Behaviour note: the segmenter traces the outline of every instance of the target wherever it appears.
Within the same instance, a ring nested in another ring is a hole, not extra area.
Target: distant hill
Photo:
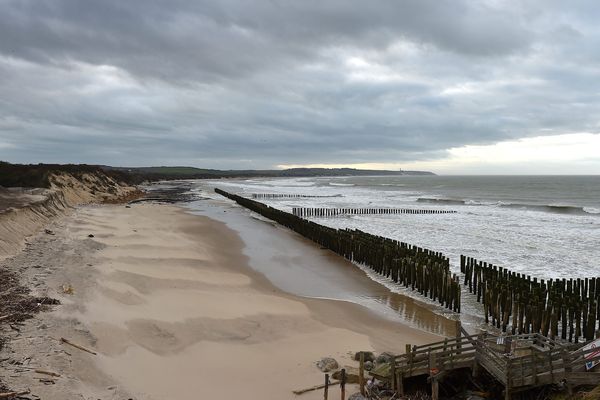
[[[416,175],[435,175],[426,171],[402,171],[366,170],[347,168],[297,168],[281,170],[219,170],[180,166],[143,167],[137,168],[117,167],[80,164],[12,164],[0,161],[0,186],[9,187],[49,187],[48,177],[51,172],[66,172],[74,175],[102,171],[107,175],[118,182],[137,184],[147,181],[186,179],[246,178],[253,177],[303,177],[326,176],[372,176],[377,175],[381,176]]]
[[[381,176],[416,175],[436,175],[431,172],[425,171],[401,171],[379,170],[367,170],[348,168],[296,168],[280,170],[226,170],[204,169],[192,167],[176,166],[170,167],[163,166],[159,167],[140,167],[136,168],[110,167],[102,167],[111,170],[116,170],[132,174],[136,174],[154,176],[162,176],[168,179],[190,179],[248,177],[302,177],[325,176],[372,176],[376,175]]]

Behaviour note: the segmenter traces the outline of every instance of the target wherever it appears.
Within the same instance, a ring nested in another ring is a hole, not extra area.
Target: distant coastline
[[[191,167],[179,166],[165,167],[167,166],[155,167],[133,167],[135,168],[101,166],[102,169],[109,170],[115,170],[128,173],[134,175],[147,175],[179,177],[175,179],[195,179],[231,177],[231,178],[254,177],[313,177],[322,176],[326,177],[341,176],[383,176],[416,175],[420,176],[427,175],[436,175],[432,172],[428,171],[398,170],[399,171],[386,170],[377,170],[346,168],[295,168],[279,170],[228,170],[206,169]]]
[[[228,170],[206,169],[182,166],[136,167],[117,167],[102,165],[72,164],[13,164],[0,161],[0,186],[9,187],[49,187],[47,176],[52,172],[61,172],[77,174],[101,172],[118,181],[134,185],[149,181],[195,179],[244,178],[264,178],[303,177],[366,176],[425,176],[436,176],[431,172],[427,171],[389,170],[374,170],[346,168],[296,168],[280,170]]]

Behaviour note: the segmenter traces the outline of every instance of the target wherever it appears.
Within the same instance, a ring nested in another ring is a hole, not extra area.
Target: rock
[[[358,368],[351,367],[345,366],[346,374],[346,383],[354,384],[359,383],[359,372]],[[335,371],[332,375],[332,378],[337,380],[341,380],[341,370],[337,370],[339,371]]]
[[[330,357],[325,357],[316,363],[317,367],[323,372],[328,372],[336,370],[340,367],[339,366],[336,360]]]
[[[89,234],[88,236],[89,238],[93,238],[95,236],[93,234]]]
[[[364,361],[369,361],[373,362],[375,359],[374,353],[369,351],[360,351],[355,353],[354,358],[355,361],[359,361],[360,359],[360,354],[363,353],[364,353]]]
[[[373,362],[369,361],[366,361],[364,364],[364,368],[366,371],[370,371],[372,370],[374,366]]]
[[[383,352],[385,353],[381,353],[375,360],[375,363],[378,364],[385,364],[389,363],[393,360],[394,356],[394,355],[388,352]]]
[[[353,394],[349,397],[348,396],[348,400],[369,400],[360,393],[358,392]]]

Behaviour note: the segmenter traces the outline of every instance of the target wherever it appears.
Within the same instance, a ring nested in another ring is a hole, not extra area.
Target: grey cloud
[[[598,131],[600,72],[595,47],[600,33],[587,15],[584,1],[566,12],[561,2],[475,2],[452,0],[357,1],[279,1],[104,0],[0,0],[0,159],[25,162],[52,161],[140,165],[157,164],[188,164],[220,168],[241,167],[261,168],[287,163],[403,162],[444,156],[449,148],[470,144],[483,144],[551,132]]]
[[[0,52],[38,62],[61,62],[74,59],[96,64],[116,65],[132,72],[166,80],[210,79],[241,76],[267,68],[284,67],[300,60],[305,61],[318,56],[319,49],[329,46],[348,46],[384,48],[400,36],[452,51],[481,56],[507,54],[527,47],[531,35],[524,27],[516,24],[508,12],[496,12],[480,7],[468,7],[460,1],[426,1],[418,0],[367,2],[357,0],[307,1],[177,1],[135,0],[125,2],[116,0],[96,1],[64,0],[3,0],[0,18]]]

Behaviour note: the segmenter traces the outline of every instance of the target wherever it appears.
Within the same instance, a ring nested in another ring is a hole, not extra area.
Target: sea
[[[290,212],[295,207],[368,208],[395,208],[457,211],[445,214],[343,215],[332,217],[310,217],[315,222],[335,228],[353,228],[444,253],[450,260],[451,270],[460,273],[460,254],[542,279],[600,277],[600,176],[398,176],[225,179],[193,182],[191,191],[201,196],[216,199],[220,197],[213,192],[214,187],[249,197],[253,194],[287,194],[332,197],[279,199],[261,199],[260,201],[279,209]],[[372,273],[368,268],[362,268],[370,278],[384,285],[394,292],[417,298],[389,280]],[[465,311],[474,315],[480,314],[474,301],[468,303]]]

